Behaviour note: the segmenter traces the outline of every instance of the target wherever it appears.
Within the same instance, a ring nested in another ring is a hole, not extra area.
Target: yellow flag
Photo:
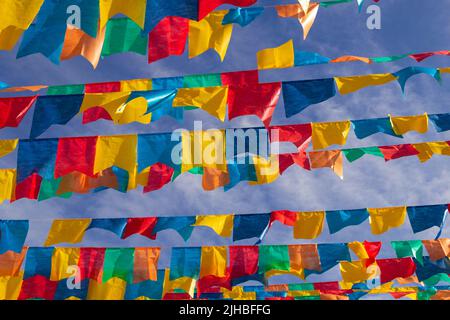
[[[19,296],[21,290],[23,279],[23,273],[19,274],[21,275],[15,276],[1,276],[0,279],[0,300],[17,300]]]
[[[192,226],[204,226],[209,227],[215,231],[219,235],[223,237],[230,237],[232,233],[233,225],[233,220],[234,216],[231,214],[229,215],[213,215],[197,216],[195,224]]]
[[[187,293],[192,297],[193,297],[195,292],[196,280],[192,278],[186,277],[182,277],[175,280],[170,280],[170,269],[166,269],[165,272],[163,288],[163,298],[166,293],[170,293],[178,289],[178,290],[182,290]]]
[[[369,215],[369,219],[372,233],[376,235],[384,233],[393,228],[401,226],[404,222],[407,212],[405,207],[393,207],[389,208],[368,208]]]
[[[345,144],[350,130],[351,122],[349,121],[342,121],[340,122],[330,122],[316,123],[312,123],[312,139],[313,149],[323,149],[335,144],[341,145]]]
[[[253,156],[253,162],[257,178],[257,182],[251,181],[248,183],[251,185],[266,184],[274,182],[280,175],[279,170],[279,160],[278,155],[272,154],[269,159],[265,159],[264,157],[260,156]]]
[[[450,145],[446,142],[427,142],[423,143],[413,144],[413,146],[419,153],[417,156],[421,162],[425,162],[432,158],[434,154],[450,156]]]
[[[1,203],[6,200],[11,200],[13,197],[15,191],[16,171],[15,169],[0,169],[0,203]]]
[[[201,256],[201,261],[200,278],[210,275],[220,277],[225,277],[227,272],[227,247],[223,246],[218,247],[214,247],[202,247]]]
[[[142,91],[147,91],[152,90],[152,80],[150,79],[134,79],[130,80],[121,80],[120,83],[120,90],[121,92]]]
[[[80,253],[80,248],[55,248],[52,255],[52,260],[51,273],[50,280],[54,281],[58,281],[69,277],[74,275],[76,271],[69,268],[72,266],[77,266],[79,261]]]
[[[402,135],[410,131],[415,131],[422,134],[426,133],[428,130],[428,117],[426,113],[426,114],[413,116],[397,117],[390,116],[390,120],[392,125],[393,131],[398,135]]]
[[[134,0],[131,5],[129,1],[119,0],[100,0],[100,28],[103,29],[106,25],[108,20],[112,17],[118,14],[122,14],[126,16],[132,20],[143,29],[144,25],[146,9],[146,4],[147,0]]]
[[[239,286],[236,286],[231,289],[233,290],[229,290],[225,288],[221,288],[222,294],[223,292],[223,297],[224,299],[243,300],[256,300],[256,292],[244,292],[243,288]]]
[[[225,120],[226,112],[226,108],[228,93],[228,87],[216,86],[218,87],[190,88],[179,88],[173,103],[173,107],[182,107],[191,106],[200,108],[217,118],[223,122]]]
[[[47,246],[51,246],[55,244],[64,243],[78,243],[82,241],[85,232],[91,222],[91,219],[66,219],[62,220],[54,220],[44,245]]]
[[[294,66],[294,50],[293,41],[292,39],[278,47],[274,48],[270,48],[262,50],[257,53],[257,59],[258,69],[261,70],[279,68],[288,68]]]
[[[343,179],[343,156],[341,150],[324,150],[320,151],[313,151],[308,153],[310,161],[311,167],[312,169],[327,168],[331,168],[336,175]]]
[[[116,111],[126,102],[131,92],[112,92],[110,93],[85,93],[82,104],[80,108],[80,113],[94,107],[101,107],[106,110],[113,120],[114,119]]]
[[[367,280],[369,275],[368,274],[366,269],[365,262],[361,261],[352,262],[346,261],[341,261],[340,264],[340,271],[344,282],[357,283],[362,282]]]
[[[0,158],[5,156],[14,151],[17,145],[18,141],[18,139],[12,139],[8,140],[0,140]]]
[[[369,257],[363,243],[356,241],[348,243],[348,247],[355,253],[358,258],[362,260],[367,259],[369,259]]]
[[[233,24],[222,25],[223,18],[228,13],[227,9],[223,11],[213,11],[200,21],[189,20],[189,58],[195,57],[205,52],[210,49],[214,49],[219,55],[222,62],[226,54],[231,37],[233,28]]]
[[[104,283],[98,282],[94,280],[90,279],[88,289],[87,300],[123,300],[125,293],[127,282],[119,278],[115,277],[110,279]]]
[[[318,237],[322,231],[325,215],[325,211],[318,211],[316,212],[298,212],[296,221],[294,227],[294,239],[313,239]]]
[[[374,74],[357,76],[343,77],[334,77],[340,94],[343,95],[351,93],[359,90],[369,86],[376,86],[385,84],[390,82],[396,80],[396,77],[389,73],[387,74]]]
[[[44,0],[23,0],[19,1],[15,0],[2,0],[0,3],[0,50],[12,50],[22,34],[24,30],[28,29],[38,12]]]

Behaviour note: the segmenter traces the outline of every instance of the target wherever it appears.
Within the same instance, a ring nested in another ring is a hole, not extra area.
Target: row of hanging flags
[[[307,0],[299,0],[297,4],[277,5],[266,7],[239,8],[255,4],[257,0],[188,0],[184,1],[172,0],[161,2],[154,0],[135,0],[132,6],[122,0],[64,0],[55,2],[50,0],[23,0],[20,5],[16,5],[15,0],[4,0],[0,5],[0,14],[3,18],[0,24],[0,50],[12,50],[24,34],[17,53],[18,58],[33,54],[40,53],[55,63],[78,56],[86,58],[95,68],[101,58],[117,53],[130,52],[148,56],[149,63],[173,55],[183,54],[187,41],[190,59],[211,49],[215,50],[223,61],[231,38],[234,23],[243,27],[249,24],[266,10],[275,10],[280,18],[297,18],[303,27],[305,39],[314,22],[320,7],[327,7],[342,3],[355,2],[350,0],[327,1],[318,3]],[[79,26],[74,26],[77,18],[69,19],[68,9],[79,7]],[[230,4],[239,7],[227,10],[213,11],[222,4]],[[363,5],[364,0],[357,0],[359,8]],[[125,18],[111,18],[121,13]]]
[[[449,204],[436,205],[401,207],[375,208],[306,212],[298,212],[282,210],[261,214],[242,214],[182,216],[94,219],[87,218],[79,219],[58,219],[53,221],[47,236],[44,246],[52,246],[62,244],[76,244],[82,242],[86,232],[93,229],[100,229],[111,232],[121,239],[126,239],[134,235],[139,235],[152,240],[157,239],[158,233],[168,230],[175,230],[184,241],[188,241],[196,227],[208,227],[219,236],[226,238],[231,238],[233,242],[253,239],[260,243],[272,226],[274,222],[278,222],[286,226],[293,227],[293,239],[316,239],[322,232],[326,221],[329,233],[334,234],[350,226],[360,225],[369,219],[372,234],[379,235],[403,225],[407,215],[414,234],[435,227],[439,228],[436,239],[440,237],[448,212]],[[28,220],[0,220],[0,254],[11,250],[20,253],[25,244],[30,223]]]
[[[170,268],[162,269],[157,266],[161,252],[159,247],[132,248],[52,247],[25,247],[19,252],[9,251],[0,255],[0,299],[133,299],[144,298],[157,299],[168,298],[173,299],[179,294],[181,299],[192,298],[264,299],[272,296],[267,292],[276,291],[285,292],[278,298],[307,297],[343,299],[357,299],[366,294],[392,294],[397,298],[408,295],[413,299],[428,299],[443,290],[438,298],[449,298],[449,286],[434,287],[443,282],[450,282],[450,239],[431,240],[391,241],[397,258],[377,258],[383,245],[379,242],[368,242],[280,245],[176,247],[171,249]],[[312,274],[322,274],[337,266],[340,271],[340,281],[313,284],[306,282],[275,286],[268,285],[271,277],[289,275],[304,280]],[[259,282],[259,291],[255,286],[244,288],[238,285],[248,281]],[[74,286],[74,269],[76,274],[78,286]],[[429,254],[424,256],[424,246]],[[328,293],[331,297],[321,296]]]
[[[408,67],[393,73],[361,75],[318,79],[265,83],[260,82],[257,70],[166,78],[146,79],[138,79],[78,85],[49,86],[45,95],[6,97],[0,98],[0,128],[19,126],[29,110],[35,105],[30,136],[35,139],[53,125],[65,125],[77,115],[81,113],[83,125],[100,120],[112,121],[116,125],[135,123],[148,124],[166,116],[182,121],[185,110],[200,109],[222,122],[243,116],[257,116],[267,128],[272,121],[272,117],[282,94],[284,103],[285,115],[291,117],[305,110],[308,106],[326,101],[335,96],[338,91],[342,95],[355,92],[367,87],[383,85],[396,80],[404,91],[408,79],[419,74],[427,74],[439,82],[442,74],[450,73],[450,68]],[[29,87],[14,87],[3,89],[3,92],[19,92],[23,90],[40,90],[47,86],[38,85]],[[390,126],[386,123],[380,126]]]

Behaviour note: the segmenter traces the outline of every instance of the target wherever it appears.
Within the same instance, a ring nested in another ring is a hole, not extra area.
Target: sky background
[[[344,160],[344,180],[339,179],[330,169],[307,171],[293,165],[275,182],[268,185],[250,186],[243,182],[226,193],[221,189],[210,192],[202,191],[200,176],[184,174],[161,190],[145,194],[139,189],[124,194],[111,190],[89,195],[74,195],[69,199],[52,199],[41,202],[25,200],[0,205],[0,219],[31,219],[30,231],[26,242],[27,246],[42,246],[53,218],[92,218],[244,213],[262,213],[280,209],[308,211],[448,203],[450,196],[450,163],[447,157],[437,156],[422,165],[415,156],[386,163],[380,158],[367,156],[351,164]],[[433,1],[413,0],[383,0],[378,4],[381,8],[382,30],[369,30],[366,26],[367,13],[358,13],[356,2],[320,9],[314,25],[305,41],[298,20],[278,18],[274,9],[269,8],[251,24],[243,28],[238,25],[234,26],[232,38],[225,60],[221,63],[217,54],[211,51],[189,60],[187,55],[173,57],[148,65],[146,57],[131,53],[117,55],[103,59],[95,71],[86,60],[80,57],[55,65],[41,55],[35,55],[15,60],[16,51],[0,53],[0,80],[13,86],[43,84],[50,85],[83,83],[141,78],[149,78],[255,69],[257,50],[278,46],[293,38],[296,49],[316,52],[332,58],[348,54],[372,57],[449,49],[450,31],[447,12],[450,7],[450,0]],[[427,75],[419,75],[408,80],[404,96],[396,82],[378,87],[368,88],[346,96],[337,96],[323,103],[311,106],[303,112],[289,119],[285,119],[282,97],[277,107],[271,124],[284,124],[384,117],[388,115],[414,115],[424,113],[447,113],[450,96],[450,75],[444,75],[441,85]],[[39,138],[135,133],[166,132],[178,128],[193,128],[193,120],[203,120],[203,128],[258,126],[262,124],[257,117],[243,117],[222,123],[200,110],[186,112],[183,123],[167,117],[149,125],[133,124],[115,127],[111,122],[101,121],[81,126],[81,116],[77,116],[65,126],[53,126]],[[295,240],[292,235],[292,229],[276,223],[266,236],[262,244],[332,243],[369,240],[385,242],[379,257],[396,257],[388,242],[392,240],[434,239],[436,228],[413,235],[408,218],[403,226],[379,236],[371,235],[368,221],[359,226],[349,227],[330,237],[326,223],[322,235],[313,241]],[[450,57],[440,56],[431,58],[419,64],[409,58],[393,63],[367,65],[357,62],[265,71],[260,73],[260,81],[282,81],[393,72],[407,66],[450,67]],[[159,233],[156,242],[138,235],[123,240],[109,232],[96,229],[87,232],[80,246],[162,246],[161,267],[168,266],[171,246],[230,245],[232,240],[221,238],[207,228],[196,228],[187,244],[176,232],[169,230]],[[409,133],[402,139],[380,134],[358,141],[351,130],[346,147],[384,145],[439,140],[450,140],[450,132],[438,134],[431,125],[429,133],[424,135]],[[1,129],[0,138],[28,138],[33,114],[31,109],[18,129]],[[311,275],[306,281],[331,281],[341,279],[337,267],[321,275]],[[1,168],[16,167],[16,153],[0,159]],[[261,1],[257,5],[269,5],[296,2],[292,0]],[[449,221],[441,237],[450,237]],[[243,240],[234,244],[253,244],[255,240]]]

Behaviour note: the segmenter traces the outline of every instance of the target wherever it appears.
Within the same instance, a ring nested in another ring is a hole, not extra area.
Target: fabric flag
[[[395,251],[398,258],[413,257],[417,260],[422,264],[423,264],[423,245],[421,240],[411,240],[409,241],[392,241],[391,244]]]
[[[198,20],[199,14],[199,7],[198,0],[189,0],[183,1],[173,0],[169,0],[163,2],[147,1],[146,12],[144,32],[147,33],[153,30],[158,24],[162,20],[167,17],[179,17],[188,19],[193,20]]]
[[[133,52],[142,55],[147,55],[148,39],[147,35],[142,34],[142,30],[136,23],[129,19],[125,18],[120,18],[118,19],[113,19],[109,20],[106,26],[106,30],[104,31],[104,41],[101,53],[102,57],[125,52]]]
[[[402,136],[395,132],[391,123],[390,118],[376,118],[378,119],[373,119],[351,120],[354,132],[358,139],[363,139],[377,133],[382,133],[401,138]]]
[[[133,283],[137,283],[149,280],[157,281],[157,267],[160,254],[160,248],[135,248],[134,257],[134,266]]]
[[[437,132],[444,132],[450,130],[450,113],[446,113],[448,114],[438,114],[428,115],[428,117],[433,123],[435,127]]]
[[[21,272],[22,268],[22,265],[25,258],[27,252],[27,248],[23,248],[19,253],[12,251],[8,251],[0,255],[0,277],[9,276],[19,276],[23,273]]]
[[[69,267],[78,265],[80,254],[80,248],[54,248],[52,256],[52,262],[50,280],[53,281],[59,281],[67,278],[74,275],[74,272],[70,272]]]
[[[143,192],[145,193],[161,189],[163,187],[167,184],[171,182],[174,176],[174,169],[165,164],[158,163],[153,165],[152,165],[149,171],[148,180],[146,185],[145,183]]]
[[[278,47],[261,50],[257,52],[257,64],[259,70],[273,69],[282,68],[289,68],[294,66],[294,47],[292,39],[287,42],[283,44]]]
[[[402,117],[396,117],[390,116],[390,120],[392,124],[392,128],[397,135],[402,135],[410,131],[415,131],[419,133],[424,134],[428,131],[428,117],[426,113],[422,115]]]
[[[0,169],[0,203],[1,203],[6,200],[10,200],[13,199],[16,183],[16,170],[14,169]]]
[[[242,28],[248,25],[252,22],[259,16],[263,13],[264,9],[263,7],[258,7],[242,8],[239,7],[235,8],[229,9],[228,13],[224,17],[222,24],[226,25],[227,24],[238,23]]]
[[[45,277],[48,279],[51,273],[51,265],[52,255],[54,248],[28,248],[26,256],[25,266],[25,270],[24,279],[26,279],[36,275],[40,275]]]
[[[188,37],[189,49],[189,57],[190,59],[200,55],[210,49],[216,50],[222,62],[225,57],[231,37],[233,28],[233,25],[222,25],[223,18],[227,13],[227,11],[214,11],[200,21],[189,21],[189,33]]]
[[[178,292],[181,291],[185,293],[184,298],[189,299],[194,296],[196,284],[197,280],[189,277],[183,277],[172,280],[170,274],[171,276],[171,270],[167,269],[166,270],[164,278],[163,293],[163,299],[172,299],[171,295],[174,291]]]
[[[29,220],[16,220],[18,221],[10,220],[0,220],[0,255],[1,255],[10,250],[19,253],[21,252],[24,245],[25,240],[27,236],[29,227]]]
[[[87,60],[88,60],[94,69],[96,68],[100,59],[101,54],[103,45],[105,38],[105,29],[101,30],[97,33],[97,37],[92,37],[80,29],[77,28],[70,25],[68,25],[66,31],[61,54],[60,59],[62,61],[70,59],[77,56],[83,56]]]
[[[123,280],[130,283],[132,282],[133,272],[134,254],[135,248],[107,248],[105,252],[103,269],[102,282],[105,282],[115,277]]]
[[[253,182],[257,181],[256,171],[254,165],[250,163],[250,159],[247,155],[246,157],[241,157],[244,159],[242,163],[239,162],[239,156],[232,161],[228,160],[227,163],[227,168],[230,181],[228,185],[224,186],[224,190],[227,191],[229,190],[242,181],[253,181]]]
[[[335,83],[333,78],[325,79],[307,80],[284,82],[282,84],[284,105],[286,117],[290,117],[301,112],[312,104],[316,104],[327,100],[336,95]]]
[[[269,225],[270,217],[269,213],[265,214],[239,215],[234,215],[233,236],[233,241],[238,241],[244,239],[257,238],[261,239],[267,229]]]
[[[106,249],[104,248],[80,248],[80,257],[78,262],[78,266],[80,269],[80,280],[87,279],[91,279],[102,282],[102,277],[104,260]]]
[[[138,137],[138,156],[137,160],[138,164],[138,172],[140,172],[146,168],[156,163],[160,162],[174,168],[178,168],[181,161],[181,157],[172,157],[172,152],[179,143],[179,140],[173,142],[171,134],[139,134]],[[176,164],[172,161],[178,161],[178,164]]]
[[[138,0],[131,6],[120,0],[100,0],[100,29],[104,28],[110,18],[118,14],[122,14],[126,16],[132,20],[142,29],[144,28],[146,0]]]
[[[54,220],[51,227],[44,245],[46,246],[50,246],[61,243],[78,243],[82,241],[85,232],[91,222],[91,219],[67,219],[63,220]]]
[[[247,278],[251,278],[251,277],[256,275],[258,271],[259,250],[260,246],[229,246],[229,264],[230,276],[233,280],[233,283],[245,282]]]
[[[325,218],[325,211],[319,211],[315,212],[298,212],[296,221],[294,227],[294,239],[314,239],[318,237],[322,231],[323,227],[323,223]]]
[[[307,270],[305,271],[305,275],[313,273],[318,273],[320,274],[325,272],[337,265],[341,261],[351,261],[351,259],[347,244],[343,243],[338,243],[334,244],[318,244],[318,250],[320,258],[321,270],[320,272]]]
[[[318,249],[316,244],[304,244],[300,245],[289,245],[290,267],[290,271],[304,279],[304,270],[308,270],[319,271],[321,270],[319,254]]]
[[[421,162],[425,162],[431,159],[434,154],[442,155],[446,155],[449,156],[450,154],[450,145],[446,142],[427,142],[423,143],[413,144],[414,150],[415,148],[418,152],[417,158],[418,157],[420,161]]]
[[[188,40],[189,28],[189,20],[185,18],[180,17],[168,16],[161,20],[149,34],[148,45],[148,62],[149,64],[172,55],[182,55],[185,49],[187,38]]]
[[[23,0],[20,6],[15,0],[4,0],[0,8],[0,14],[2,18],[0,24],[0,50],[12,50],[19,39],[23,32],[29,28],[44,1],[45,0]]]
[[[370,58],[363,57],[350,55],[343,55],[345,56],[341,56],[330,61],[330,63],[340,63],[347,62],[360,61],[369,64],[373,63],[372,62]]]
[[[95,93],[89,93],[86,87],[86,94],[84,95],[83,102],[80,108],[80,112],[83,112],[83,124],[98,120],[101,118],[109,120],[117,120],[122,115],[115,112],[126,103],[130,94],[129,92]],[[92,115],[87,117],[94,107],[94,110],[101,108],[103,112],[100,117],[98,116],[91,119]],[[122,113],[127,109],[123,108]],[[120,81],[117,86],[120,87]],[[143,112],[138,115],[141,115],[145,112]]]
[[[203,226],[208,227],[215,231],[219,235],[222,237],[230,237],[232,232],[234,215],[230,214],[231,215],[210,215],[204,216],[198,215],[195,224],[192,226]]]
[[[121,82],[119,81],[115,81],[113,82],[107,82],[91,83],[85,84],[85,90],[84,88],[85,93],[100,93],[121,92]]]
[[[129,80],[121,80],[120,83],[120,91],[124,92],[139,91],[148,91],[152,89],[152,80],[150,79],[133,79]]]
[[[11,276],[5,277],[0,277],[0,299],[3,300],[17,300],[19,296],[23,282],[23,277],[21,275],[13,277]]]
[[[139,234],[146,237],[150,239],[154,239],[155,238],[153,234],[153,229],[156,223],[157,219],[156,217],[151,217],[147,218],[128,218],[128,220],[121,237],[123,240],[135,234]]]
[[[335,144],[344,145],[346,142],[347,137],[349,133],[351,124],[350,121],[344,121],[340,122],[330,122],[316,123],[312,123],[312,139],[313,149],[323,149]]]
[[[89,284],[89,280],[85,279],[85,280],[80,281],[80,285],[79,288],[76,287],[72,289],[67,286],[67,280],[65,281],[59,281],[57,288],[55,293],[54,300],[85,300],[87,297]]]
[[[15,150],[17,146],[19,140],[17,139],[11,139],[9,140],[0,140],[0,158],[5,156],[9,154]]]
[[[367,209],[370,215],[369,219],[372,233],[378,235],[386,232],[392,228],[396,228],[401,226],[404,222],[406,215],[406,207],[394,207],[390,208],[371,208]]]
[[[387,161],[409,156],[418,155],[419,153],[414,147],[413,145],[409,144],[405,144],[401,145],[383,146],[378,147],[383,154],[386,162]]]
[[[93,280],[89,281],[89,285],[88,289],[87,300],[123,300],[125,294],[126,286],[127,282],[120,278],[112,278],[104,282]]]
[[[313,25],[319,9],[319,3],[312,3],[312,2],[307,5],[302,1],[298,4],[294,4],[280,5],[275,7],[279,16],[285,18],[289,17],[293,17],[297,18],[302,26],[303,30],[303,38],[306,39],[309,32],[312,26]]]
[[[289,271],[290,267],[289,250],[288,245],[284,245],[272,246],[266,245],[264,246],[260,246],[259,251],[259,273],[265,273],[273,270],[280,271]]]
[[[85,231],[96,228],[100,229],[107,230],[115,234],[120,238],[122,234],[125,227],[127,223],[127,219],[125,218],[120,218],[116,219],[92,219],[91,222]]]
[[[435,226],[440,227],[444,218],[447,209],[447,205],[431,205],[429,206],[422,206],[408,207],[407,211],[410,223],[414,233],[417,233],[426,230]]]
[[[355,261],[351,262],[347,261],[341,261],[340,264],[340,270],[342,278],[344,282],[353,283],[358,283],[363,282],[367,280],[369,275],[366,268],[365,264],[361,261]]]
[[[23,281],[18,300],[39,299],[49,300],[53,300],[54,298],[58,283],[57,281],[51,281],[46,277],[41,275],[37,275],[32,277],[28,278]]]
[[[202,247],[201,256],[201,264],[200,273],[199,277],[202,278],[208,276],[225,277],[227,272],[227,247],[223,246],[217,247],[208,246],[210,247]]]
[[[157,280],[153,281],[149,280],[132,284],[127,284],[125,296],[125,300],[134,300],[138,299],[142,297],[159,300],[162,299],[162,293],[164,280],[164,276],[165,270],[157,270]]]
[[[98,137],[76,137],[72,138],[63,138],[59,139],[54,174],[55,178],[63,176],[75,171],[82,173],[89,176],[94,176],[94,169],[96,150],[96,146]]]
[[[208,87],[206,88],[183,88],[178,90],[175,98],[173,102],[173,107],[196,107],[201,109],[207,112],[221,121],[225,121],[226,113],[226,106],[228,94],[228,87]]]
[[[170,263],[170,280],[174,280],[185,277],[194,279],[198,279],[200,274],[200,268],[201,260],[202,248],[198,247],[189,247],[185,248],[175,247],[172,249],[172,253]]]
[[[331,168],[336,175],[343,179],[343,159],[341,150],[327,150],[323,151],[308,152],[312,170],[313,169],[326,168]]]
[[[289,168],[291,165],[295,164],[307,170],[311,170],[309,159],[305,151],[300,150],[298,153],[280,154],[279,157],[279,170],[280,174],[283,174],[285,170]]]
[[[234,6],[243,7],[250,6],[256,3],[256,0],[199,0],[199,6],[198,10],[199,14],[198,16],[198,20],[202,20],[204,18],[211,12],[218,7],[224,4],[229,4]]]
[[[294,65],[297,66],[313,65],[318,64],[327,64],[332,59],[323,56],[315,52],[311,52],[294,50],[294,61],[295,59]],[[333,81],[334,83],[334,78]]]
[[[438,81],[442,80],[441,79],[440,73],[438,69],[433,68],[421,67],[407,67],[405,68],[400,70],[392,74],[392,75],[396,77],[398,82],[399,83],[402,90],[402,92],[404,92],[405,86],[408,79],[413,76],[419,74],[426,74],[434,78]]]
[[[378,147],[364,147],[362,148],[343,149],[342,151],[349,162],[353,162],[359,159],[365,155],[367,154],[383,158],[385,157]]]
[[[413,275],[416,269],[416,266],[414,262],[411,258],[401,258],[399,259],[380,259],[376,261],[381,273],[380,277],[381,283],[386,283],[391,281],[397,278],[407,278]]]
[[[35,108],[31,130],[30,137],[34,139],[43,133],[54,124],[58,124],[62,125],[67,124],[79,111],[84,97],[81,93],[76,95],[58,95],[42,96],[38,97]]]
[[[422,240],[423,244],[427,250],[428,254],[429,254],[429,258],[431,261],[435,261],[440,260],[450,255],[450,239],[439,239],[435,240]]]
[[[184,217],[158,217],[155,227],[153,229],[153,234],[156,238],[157,233],[168,229],[172,229],[178,232],[185,241],[189,239],[194,229],[192,225],[196,222],[196,216],[186,216]]]
[[[229,172],[224,172],[218,169],[205,167],[203,170],[202,181],[202,185],[203,189],[207,191],[211,191],[221,187],[223,187],[229,184],[230,183],[230,179],[228,173]]]
[[[261,156],[257,156],[253,157],[253,162],[255,169],[257,179],[256,183],[252,181],[248,184],[253,185],[266,184],[274,182],[280,176],[279,170],[280,166],[279,163],[279,159],[278,155],[272,154],[269,159]]]
[[[0,128],[11,127],[17,127],[21,122],[30,108],[31,108],[37,97],[38,96],[32,96],[28,97],[18,97],[4,98],[0,98]]]
[[[396,80],[396,76],[389,74],[371,74],[367,75],[344,77],[336,77],[334,78],[340,94],[343,95],[358,91],[359,90],[369,86],[377,86],[385,84],[390,82]]]
[[[11,198],[11,202],[24,198],[34,200],[38,199],[38,196],[42,179],[42,177],[35,173],[34,173],[19,183],[15,184],[15,190]]]
[[[327,222],[329,229],[331,235],[349,226],[358,225],[364,222],[369,216],[367,209],[359,209],[355,210],[346,210],[330,211],[326,211],[326,216]]]

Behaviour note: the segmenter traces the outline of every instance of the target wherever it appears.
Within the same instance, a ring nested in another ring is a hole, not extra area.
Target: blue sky
[[[415,156],[387,163],[382,158],[366,157],[352,164],[344,162],[344,180],[340,180],[331,170],[306,171],[293,166],[279,179],[270,185],[252,186],[242,183],[226,193],[222,190],[206,192],[201,189],[201,177],[192,175],[181,176],[173,183],[158,191],[144,195],[140,189],[124,194],[110,190],[91,195],[75,195],[70,199],[53,199],[41,202],[21,200],[12,204],[5,203],[0,206],[0,219],[31,219],[31,228],[26,244],[32,246],[42,246],[52,219],[64,217],[82,218],[239,213],[260,213],[280,209],[306,211],[446,203],[450,200],[449,158],[436,157],[421,165]],[[256,67],[256,52],[264,48],[278,46],[292,38],[298,50],[313,51],[332,57],[348,54],[367,56],[379,56],[449,49],[450,31],[447,14],[450,1],[395,0],[380,0],[382,30],[369,30],[366,26],[367,14],[358,12],[356,3],[338,5],[330,8],[321,8],[308,38],[304,42],[300,24],[296,19],[280,19],[273,9],[268,9],[250,25],[244,28],[236,25],[225,61],[220,63],[218,56],[212,51],[190,60],[186,56],[173,57],[148,65],[145,57],[134,54],[115,55],[102,60],[95,71],[87,61],[80,57],[55,65],[38,54],[15,60],[15,52],[0,52],[0,80],[11,85],[66,84],[139,78],[149,78],[252,69]],[[312,106],[299,115],[286,120],[281,99],[275,113],[272,124],[282,124],[383,117],[390,113],[394,115],[413,115],[423,113],[447,113],[450,94],[450,76],[444,75],[441,85],[426,75],[420,75],[408,80],[405,96],[396,82],[380,87],[368,88],[347,96],[338,96],[326,102]],[[114,126],[109,122],[98,122],[83,126],[79,115],[66,126],[54,126],[40,137],[104,135],[171,131],[176,128],[192,128],[194,120],[203,120],[203,127],[228,127],[262,125],[256,117],[239,118],[223,124],[200,111],[188,111],[183,122],[167,118],[146,126],[138,124]],[[99,230],[88,231],[81,246],[162,246],[161,267],[167,266],[170,251],[166,246],[228,245],[232,241],[216,236],[212,230],[197,228],[187,244],[174,231],[164,231],[158,235],[158,240],[151,241],[139,235],[120,241],[114,234]],[[360,63],[331,64],[262,72],[260,78],[264,81],[279,81],[374,73],[394,72],[406,66],[419,65],[409,58],[393,63],[368,65]],[[407,219],[403,226],[379,236],[372,236],[368,222],[356,227],[350,227],[330,237],[326,225],[321,236],[313,242],[342,242],[369,240],[385,241],[407,239],[433,239],[437,229],[413,234]],[[403,140],[379,134],[359,141],[351,131],[347,145],[348,147],[380,145],[450,139],[450,132],[438,134],[432,128],[427,135],[408,133]],[[312,242],[292,239],[292,229],[276,224],[267,235],[264,244],[287,244]],[[33,111],[27,114],[19,129],[1,129],[0,138],[28,138]],[[428,59],[420,66],[439,67],[450,66],[450,57],[441,56]],[[335,268],[324,274],[310,276],[307,281],[330,281],[338,279],[338,270]],[[0,160],[1,167],[15,167],[16,158],[14,154]],[[395,257],[390,245],[383,247],[380,257]],[[441,236],[450,237],[450,221]],[[273,5],[275,1],[261,0],[258,5]],[[296,2],[277,0],[276,4]],[[253,241],[242,241],[238,244],[249,244]]]

